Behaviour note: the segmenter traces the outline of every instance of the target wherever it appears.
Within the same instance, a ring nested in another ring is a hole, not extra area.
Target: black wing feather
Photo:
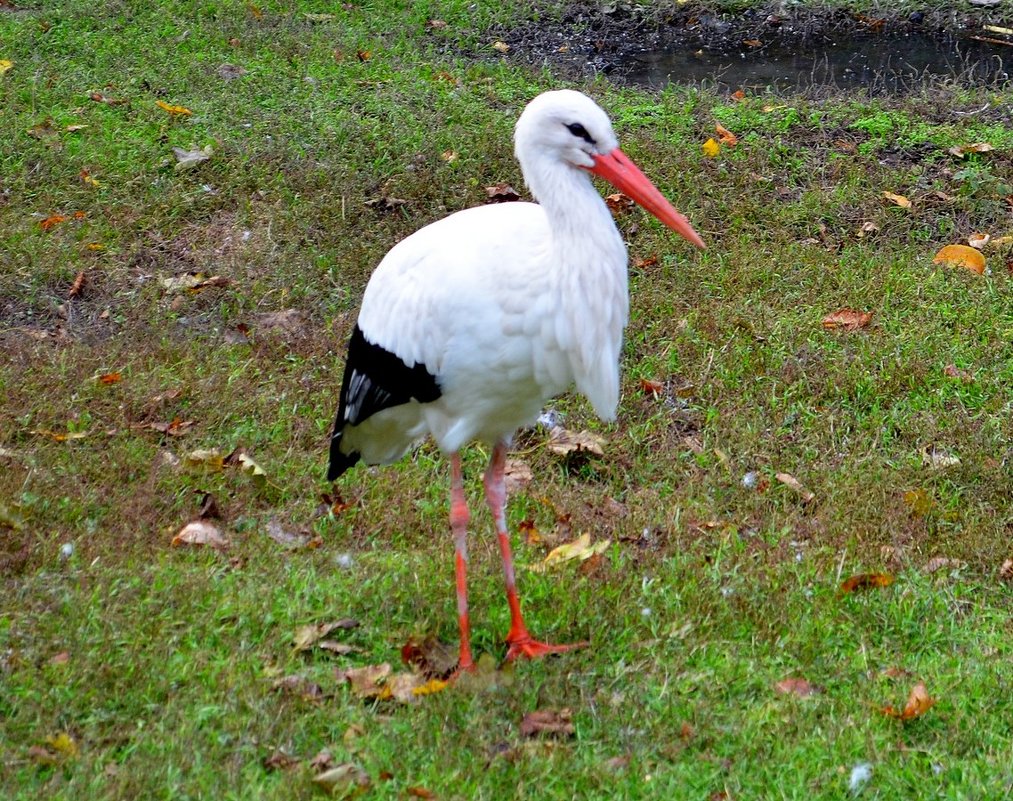
[[[359,452],[343,453],[340,448],[344,427],[358,425],[379,411],[407,403],[414,399],[420,402],[433,402],[442,394],[435,375],[429,372],[424,364],[409,365],[397,355],[366,339],[360,327],[356,324],[350,337],[338,409],[330,445],[330,458],[327,479],[332,482],[360,459]]]

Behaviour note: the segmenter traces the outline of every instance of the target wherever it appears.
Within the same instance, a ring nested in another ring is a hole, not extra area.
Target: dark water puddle
[[[801,45],[796,42],[729,43],[694,49],[683,43],[678,47],[630,53],[618,65],[629,83],[658,88],[670,83],[693,83],[728,89],[791,91],[822,87],[867,90],[876,94],[902,94],[934,82],[949,81],[979,85],[1001,85],[1009,82],[1008,70],[1013,66],[1013,47],[966,38],[948,37],[941,38],[915,32],[892,35],[854,33]]]

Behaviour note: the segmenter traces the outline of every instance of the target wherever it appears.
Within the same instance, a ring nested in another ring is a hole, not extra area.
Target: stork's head
[[[529,103],[518,120],[515,130],[515,154],[527,177],[539,162],[561,164],[588,171],[607,180],[668,226],[701,249],[705,246],[685,217],[678,212],[625,154],[620,150],[608,116],[595,102],[582,93],[570,89],[541,93]]]

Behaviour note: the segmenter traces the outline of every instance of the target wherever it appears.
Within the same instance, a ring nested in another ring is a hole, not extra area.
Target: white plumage
[[[533,423],[546,401],[574,383],[601,418],[613,419],[620,394],[618,360],[628,310],[626,249],[605,203],[590,181],[589,171],[607,178],[696,245],[703,247],[697,234],[620,151],[608,117],[592,100],[577,92],[565,90],[542,94],[529,104],[516,125],[515,150],[527,184],[538,203],[511,203],[467,209],[422,228],[391,249],[370,278],[350,346],[338,417],[331,445],[330,479],[339,475],[359,458],[376,465],[397,460],[417,439],[429,433],[453,461],[452,522],[457,540],[459,605],[462,617],[461,667],[470,667],[463,579],[465,509],[460,484],[458,451],[472,439],[495,446],[485,485],[500,535],[512,612],[517,603],[503,517],[502,465],[508,441],[517,428]],[[516,609],[509,656],[538,656],[549,648],[530,639]]]

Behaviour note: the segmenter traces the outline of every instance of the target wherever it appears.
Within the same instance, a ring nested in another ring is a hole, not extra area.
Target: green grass
[[[606,427],[573,395],[554,402],[570,429],[591,428],[607,436],[606,458],[573,467],[550,454],[545,431],[522,432],[516,448],[536,478],[509,501],[510,528],[530,519],[546,535],[568,514],[572,531],[614,540],[599,565],[544,574],[520,570],[520,588],[532,629],[552,641],[590,639],[593,647],[549,662],[518,665],[489,689],[452,688],[407,707],[359,700],[335,679],[335,668],[399,661],[399,647],[414,635],[456,639],[445,463],[429,444],[393,468],[352,471],[336,488],[351,507],[336,515],[317,512],[345,342],[370,270],[396,240],[446,213],[482,202],[489,183],[522,184],[509,138],[526,100],[561,81],[490,51],[487,30],[529,16],[523,5],[407,3],[179,3],[38,3],[0,14],[0,57],[15,62],[0,80],[0,253],[0,796],[12,799],[278,799],[315,797],[308,760],[322,748],[361,766],[374,782],[368,797],[400,798],[420,786],[443,798],[845,798],[854,765],[873,765],[864,798],[1001,798],[1013,785],[1011,591],[998,572],[1009,551],[1013,294],[1009,249],[990,249],[985,277],[931,263],[937,249],[975,232],[1009,235],[1010,115],[1002,94],[940,87],[906,99],[749,97],[743,102],[679,87],[655,95],[594,80],[581,84],[613,115],[624,147],[691,219],[711,247],[697,255],[637,211],[618,219],[630,242],[632,303],[619,422]],[[474,508],[471,586],[475,648],[501,659],[508,622],[494,540],[477,481],[486,454],[475,446],[464,459]],[[217,498],[232,546],[226,554],[170,548],[171,537],[196,514],[204,491]],[[298,626],[348,616],[362,624],[342,637],[362,650],[345,658],[291,649]],[[244,446],[269,475],[262,487],[237,470],[210,472],[173,464],[191,450]],[[525,741],[517,725],[534,708],[571,708],[574,738]],[[925,716],[901,723],[878,710],[902,704],[917,680],[939,701]],[[320,548],[288,552],[265,535],[270,520],[321,536]],[[822,330],[822,316],[845,307],[875,312],[870,327],[848,335]],[[327,697],[319,704],[271,690],[276,678],[295,673],[319,683]],[[227,287],[173,294],[161,281],[193,271],[230,278]],[[882,569],[897,575],[890,588],[841,596],[840,579]],[[31,749],[66,731],[78,753],[45,765]],[[172,149],[211,146],[212,158],[191,171],[174,171]],[[709,160],[700,151],[721,121],[741,142]],[[823,690],[807,700],[777,694],[775,683],[800,675]],[[268,771],[261,762],[279,747],[305,761],[292,771]],[[945,149],[981,140],[997,150],[957,160]],[[817,496],[809,504],[774,478],[790,472]],[[299,310],[294,329],[271,328],[265,313]],[[546,547],[517,541],[519,564],[543,559]],[[162,435],[147,424],[194,421],[183,437]],[[935,447],[961,462],[932,469],[922,453]],[[407,201],[388,214],[363,205],[385,195]],[[910,211],[883,204],[883,190],[910,196]],[[640,379],[664,381],[666,398],[645,395]],[[936,555],[962,562],[928,574],[924,566]],[[155,101],[189,107],[192,116],[171,118]],[[231,82],[216,73],[224,62],[247,70]],[[91,91],[131,102],[115,106],[89,100]],[[70,218],[46,231],[38,223],[56,213]],[[67,296],[81,270],[87,279],[80,297]],[[85,433],[59,442],[39,431]],[[742,484],[755,471],[761,491]]]

